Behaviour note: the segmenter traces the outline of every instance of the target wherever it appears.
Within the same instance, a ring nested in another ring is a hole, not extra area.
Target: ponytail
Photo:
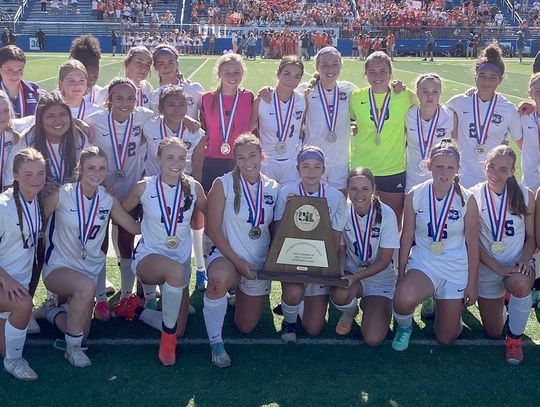
[[[461,205],[464,206],[465,206],[465,201],[463,193],[461,187],[459,183],[460,179],[458,175],[456,175],[453,180],[454,184],[455,192],[457,193],[461,200]]]
[[[190,183],[187,177],[182,173],[181,176],[181,184],[182,192],[184,196],[184,206],[182,210],[187,212],[190,208],[193,200],[193,196],[191,192],[191,188]]]
[[[312,77],[312,78],[308,84],[308,85],[304,92],[304,95],[307,96],[310,94],[320,81],[320,76],[319,72],[315,71]]]
[[[240,175],[240,171],[237,166],[235,166],[232,172],[233,182],[233,189],[235,197],[234,198],[234,210],[236,214],[238,214],[240,210],[241,200],[241,194]]]
[[[382,222],[382,211],[381,204],[380,200],[378,196],[374,195],[372,198],[371,202],[372,204],[375,208],[375,215],[374,224],[381,224]]]
[[[17,213],[20,232],[22,241],[24,246],[26,245],[25,236],[24,238],[23,220],[22,205],[21,205],[19,189],[19,183],[16,179],[13,182],[13,197],[15,202]]]
[[[527,214],[527,207],[525,203],[525,199],[522,191],[514,175],[508,178],[506,183],[509,203],[509,210],[511,214],[515,215],[520,217]]]

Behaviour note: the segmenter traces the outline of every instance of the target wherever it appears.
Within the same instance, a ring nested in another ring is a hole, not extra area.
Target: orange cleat
[[[104,321],[108,321],[111,319],[111,315],[108,301],[100,301],[95,304],[94,313],[94,318],[98,320]]]
[[[176,350],[177,338],[175,333],[170,334],[162,330],[159,351],[159,359],[162,364],[166,366],[173,366],[176,362]]]
[[[522,349],[522,338],[516,339],[507,336],[505,341],[506,351],[506,360],[509,364],[514,365],[520,364],[524,360]]]
[[[114,311],[115,316],[123,318],[129,321],[133,321],[135,318],[135,311],[137,307],[141,306],[140,299],[136,295],[132,295],[122,299],[116,304]]]

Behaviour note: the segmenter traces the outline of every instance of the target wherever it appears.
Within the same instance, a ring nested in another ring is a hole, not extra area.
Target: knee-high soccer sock
[[[408,328],[412,326],[412,324],[413,314],[402,315],[397,313],[393,309],[393,315],[395,319],[396,322],[400,328]]]
[[[203,314],[208,337],[211,345],[216,343],[223,342],[222,335],[222,329],[225,316],[227,309],[227,300],[226,295],[216,300],[209,299],[205,294],[203,300],[204,305],[203,310]]]
[[[532,298],[530,294],[526,296],[521,298],[515,297],[511,294],[508,306],[508,312],[509,326],[510,334],[515,337],[520,337],[523,333],[525,329],[531,309],[532,302]]]
[[[284,302],[283,298],[281,304],[282,311],[284,318],[285,322],[293,324],[294,323],[296,323],[300,306],[300,304],[294,305],[290,305]]]
[[[81,347],[84,335],[83,332],[78,333],[73,335],[66,332],[65,334],[66,348],[68,352],[77,347]]]
[[[132,272],[131,267],[132,259],[120,259],[121,284],[121,299],[125,298],[131,295],[133,291],[134,282],[135,280],[135,274]]]
[[[176,326],[176,322],[178,318],[179,313],[182,300],[183,291],[183,287],[174,287],[165,282],[162,287],[163,287],[162,298],[162,313],[163,323],[166,328],[172,329]]]
[[[204,229],[200,229],[196,230],[192,230],[192,235],[193,239],[192,241],[193,251],[195,259],[197,270],[201,271],[205,269],[205,265],[203,253],[203,235]]]
[[[135,312],[137,319],[143,322],[151,327],[156,329],[160,331],[162,330],[163,319],[162,312],[155,310],[147,309],[143,307],[138,307]]]
[[[96,289],[95,294],[96,302],[98,302],[107,301],[106,288],[106,265],[104,264],[101,270],[98,275],[98,278],[96,284]]]
[[[354,298],[350,303],[343,305],[338,305],[333,302],[334,306],[344,314],[352,318],[354,318],[358,313],[358,302],[356,298]]]
[[[5,359],[14,359],[22,357],[23,349],[25,342],[26,337],[27,329],[19,329],[13,326],[10,322],[8,317],[5,326]]]
[[[156,285],[141,283],[143,288],[145,298],[148,302],[148,300],[152,300],[156,298]]]

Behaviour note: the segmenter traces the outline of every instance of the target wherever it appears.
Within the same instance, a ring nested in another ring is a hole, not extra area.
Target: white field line
[[[208,62],[209,58],[207,58],[189,75],[188,80],[190,80],[204,65]]]
[[[59,76],[53,76],[55,77],[51,77],[34,82],[38,84],[40,83],[55,79],[59,78],[57,77]],[[108,63],[106,64],[100,65],[100,69],[101,68],[112,65],[121,63],[123,61],[117,61],[115,62]]]
[[[108,338],[88,340],[89,345],[131,346],[148,345],[159,345],[160,340],[149,338],[142,339],[130,338],[120,338],[116,339]],[[363,341],[356,339],[333,339],[299,338],[296,343],[298,345],[321,346],[331,345],[348,346],[357,346],[363,344]],[[225,344],[230,345],[277,345],[286,346],[280,339],[260,338],[245,338],[243,339],[225,339]],[[459,346],[504,346],[505,341],[501,339],[458,339],[452,345]],[[207,345],[209,340],[197,338],[192,339],[186,338],[182,338],[177,341],[181,345]],[[53,340],[47,339],[27,339],[26,344],[34,346],[52,346]],[[410,345],[429,346],[438,346],[437,341],[425,339],[423,340],[411,340]],[[540,345],[540,340],[527,339],[523,340],[523,346],[536,346]],[[387,345],[392,344],[389,339],[382,344]]]

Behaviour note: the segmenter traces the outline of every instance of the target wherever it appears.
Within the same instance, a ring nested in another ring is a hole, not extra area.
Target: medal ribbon
[[[358,249],[358,256],[362,262],[367,262],[369,258],[369,250],[372,230],[375,217],[375,209],[374,205],[370,205],[367,213],[365,229],[363,235],[361,229],[359,220],[359,216],[351,204],[351,217],[353,222],[353,228],[355,236]]]
[[[168,129],[164,121],[164,119],[161,119],[160,130],[160,135],[162,140],[166,137],[168,137],[168,133],[167,129]],[[183,121],[182,123],[181,121],[180,126],[176,132],[173,132],[173,137],[177,137],[183,140],[183,137],[185,130]]]
[[[86,111],[86,104],[84,99],[82,99],[80,105],[77,115],[77,119],[84,120]]]
[[[319,81],[318,83],[319,98],[323,108],[323,111],[328,130],[332,132],[335,132],[336,127],[339,108],[339,103],[338,99],[339,95],[339,88],[336,83],[334,90],[333,101],[333,112],[328,103],[326,95],[326,92],[321,85]]]
[[[3,182],[4,159],[5,155],[5,134],[3,130],[0,136],[0,191],[2,190]]]
[[[134,116],[132,112],[127,121],[122,142],[121,145],[118,141],[118,138],[113,118],[112,117],[112,113],[109,113],[108,117],[108,121],[109,133],[113,149],[115,161],[118,170],[122,170],[124,166],[126,161],[129,144],[132,135]]]
[[[241,174],[241,182],[243,193],[248,205],[252,227],[258,227],[262,223],[263,219],[262,191],[263,189],[262,185],[262,181],[260,178],[258,182],[256,197],[256,200],[254,200],[250,190],[249,185],[245,179]]]
[[[289,131],[292,120],[292,116],[294,111],[295,99],[294,91],[290,100],[289,100],[286,114],[285,118],[285,122],[283,121],[281,107],[281,102],[279,98],[276,90],[273,94],[274,103],[274,107],[276,118],[278,133],[277,131],[278,140],[281,142],[285,142]]]
[[[480,100],[476,93],[472,96],[473,105],[473,109],[474,123],[477,134],[477,138],[478,144],[483,145],[486,143],[488,137],[488,133],[491,122],[495,109],[498,97],[497,93],[491,99],[483,122],[481,124],[480,109]]]
[[[64,161],[62,157],[60,157],[60,161],[58,158],[51,143],[47,139],[46,142],[50,160],[49,161],[50,166],[54,173],[53,175],[58,182],[62,184],[64,180],[64,176],[65,170],[64,165]]]
[[[369,90],[369,99],[371,112],[378,135],[381,135],[385,120],[384,119],[388,110],[391,97],[391,90],[387,91],[380,112],[377,106],[375,96],[371,87]]]
[[[427,138],[424,137],[423,123],[421,118],[420,111],[420,107],[418,107],[417,114],[417,128],[418,140],[420,148],[421,156],[422,160],[425,160],[427,155],[431,149],[437,128],[438,123],[440,116],[440,108],[438,107],[435,113],[430,122],[430,126],[428,131]]]
[[[430,183],[429,188],[429,206],[430,222],[430,226],[432,237],[434,242],[441,242],[444,228],[455,193],[455,188],[453,184],[450,189],[447,193],[444,199],[443,205],[440,213],[437,217],[437,210],[436,206],[437,200],[435,194],[433,190],[433,185],[434,184]]]
[[[318,197],[322,197],[324,198],[326,197],[326,193],[324,184],[320,183],[319,186],[318,193]],[[308,192],[306,192],[303,186],[303,184],[304,183],[300,182],[299,187],[299,195],[302,196],[310,196]]]
[[[137,106],[142,107],[144,106],[144,103],[143,92],[141,88],[138,88],[137,93]]]
[[[222,138],[223,143],[229,144],[228,141],[237,107],[239,96],[238,90],[235,95],[234,101],[230,113],[229,120],[226,126],[225,121],[225,110],[223,96],[222,92],[219,93],[219,109],[220,127]]]
[[[81,248],[85,248],[93,229],[98,212],[99,204],[99,196],[97,192],[90,202],[92,203],[87,217],[85,213],[85,203],[86,197],[84,196],[80,182],[78,182],[76,186],[76,196],[78,220],[80,238]]]
[[[164,220],[164,226],[166,230],[168,236],[175,236],[178,224],[178,220],[182,213],[181,204],[182,206],[182,197],[181,178],[177,181],[174,200],[173,206],[171,209],[170,217],[167,209],[167,205],[166,198],[161,180],[161,176],[156,177],[156,187],[160,209],[162,216]]]
[[[33,218],[27,203],[21,193],[20,195],[20,200],[23,204],[23,214],[28,227],[29,233],[32,239],[32,244],[34,248],[37,248],[38,242],[38,237],[42,222],[41,215],[39,209],[39,204],[36,196],[34,200],[34,214]]]
[[[486,202],[490,223],[490,227],[493,238],[496,243],[502,241],[504,228],[504,225],[506,221],[507,211],[509,202],[509,198],[507,195],[507,189],[505,185],[504,191],[501,197],[501,203],[497,212],[493,199],[492,192],[487,183],[484,186],[484,194]]]

